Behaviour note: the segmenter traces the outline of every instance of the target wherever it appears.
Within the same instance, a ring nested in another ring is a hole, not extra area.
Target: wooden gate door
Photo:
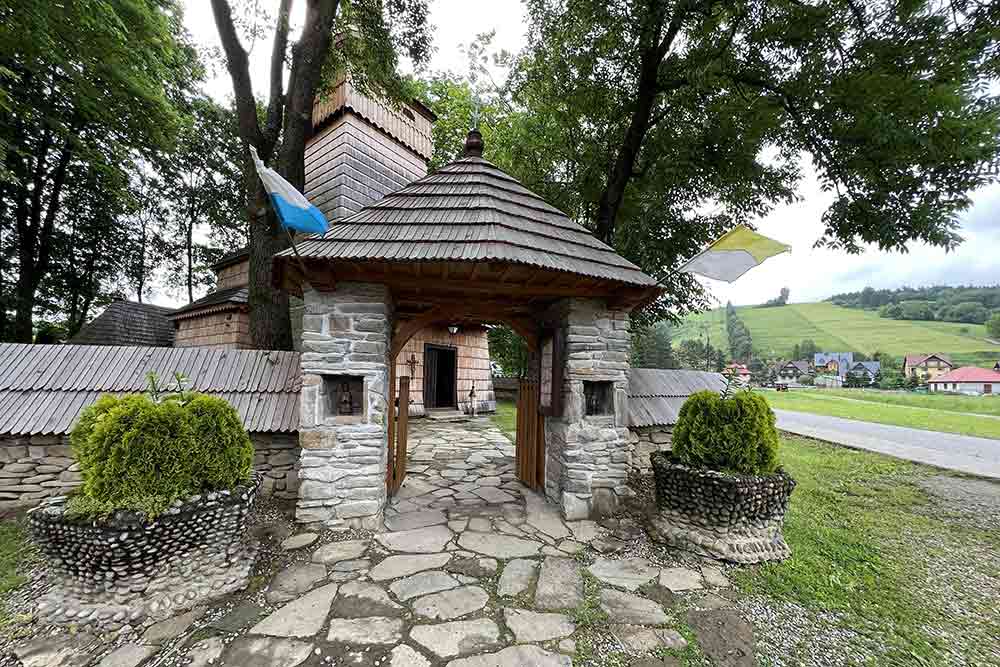
[[[539,411],[540,389],[538,381],[521,380],[518,393],[516,443],[515,447],[517,474],[520,481],[531,489],[541,489],[544,484],[544,417]]]
[[[387,486],[389,495],[393,495],[401,486],[406,476],[407,460],[408,418],[410,376],[400,376],[399,381],[399,392],[397,401],[398,409],[398,416],[395,422],[395,429],[389,429],[389,437],[394,439],[393,446],[388,447],[390,459],[389,464],[390,475]],[[395,410],[394,406],[389,409]]]

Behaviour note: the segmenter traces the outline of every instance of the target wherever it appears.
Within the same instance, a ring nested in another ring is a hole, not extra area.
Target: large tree
[[[0,146],[3,150],[4,169],[0,170],[0,236],[9,239],[0,244],[0,336],[27,343],[33,339],[33,321],[42,284],[65,284],[66,267],[78,265],[86,251],[75,238],[98,237],[103,225],[124,211],[128,197],[121,196],[124,177],[140,155],[151,159],[169,146],[177,120],[171,97],[190,84],[197,73],[195,53],[184,42],[180,14],[173,0],[77,0],[66,4],[16,0],[0,5]],[[81,306],[88,302],[82,293],[70,302]]]
[[[160,237],[166,262],[166,281],[169,286],[182,290],[189,303],[195,300],[196,291],[215,282],[207,267],[217,259],[219,254],[246,246],[248,234],[245,213],[245,193],[242,187],[242,146],[237,134],[235,117],[232,111],[205,97],[197,96],[183,104],[184,114],[176,145],[156,166],[162,183],[166,225]]]
[[[429,52],[429,38],[426,30],[427,0],[305,0],[305,16],[299,38],[292,46],[286,86],[285,80],[292,0],[281,0],[275,20],[266,99],[255,93],[249,69],[249,59],[233,16],[233,8],[228,0],[210,0],[234,91],[240,136],[246,146],[253,146],[261,158],[296,188],[303,190],[305,142],[311,134],[313,105],[324,84],[332,83],[342,72],[349,71],[355,83],[368,92],[390,98],[400,97],[405,87],[396,72],[397,50],[403,51],[417,63],[423,62]],[[288,246],[288,237],[279,223],[247,155],[244,161],[244,179],[247,196],[247,214],[250,224],[250,264],[249,287],[251,337],[259,348],[292,349],[288,296],[273,289],[272,256]]]
[[[855,253],[870,243],[884,250],[902,250],[914,239],[949,249],[959,243],[958,214],[969,205],[968,193],[992,179],[986,166],[998,156],[998,109],[989,81],[997,75],[1000,4],[973,1],[743,0],[526,0],[530,25],[527,48],[514,61],[506,93],[515,109],[527,111],[520,145],[538,157],[515,165],[513,172],[545,194],[669,287],[668,295],[648,315],[680,314],[705,304],[703,289],[692,279],[671,269],[723,231],[766,215],[777,203],[794,199],[806,160],[834,199],[824,216],[825,232],[820,242]]]

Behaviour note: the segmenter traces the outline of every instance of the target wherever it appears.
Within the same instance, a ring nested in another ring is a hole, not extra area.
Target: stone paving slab
[[[537,646],[528,645],[510,647],[494,653],[455,660],[447,663],[447,667],[528,667],[572,667],[572,660],[567,656],[549,652]]]
[[[583,582],[579,563],[573,559],[564,557],[549,556],[543,561],[537,583],[534,601],[537,608],[545,610],[552,610],[577,607],[583,600],[584,596]]]
[[[418,599],[413,603],[412,608],[417,615],[431,619],[446,620],[458,618],[472,613],[483,608],[489,600],[489,595],[481,588],[474,586],[466,586],[424,596]]]
[[[250,630],[251,634],[258,634],[285,637],[309,637],[317,634],[323,625],[339,588],[338,584],[328,584],[309,593],[283,606],[261,621]]]
[[[410,630],[410,638],[439,657],[446,658],[481,652],[496,647],[500,641],[500,632],[498,626],[491,619],[476,619],[415,626]]]
[[[517,643],[528,643],[541,642],[568,637],[575,631],[575,625],[567,615],[553,613],[540,613],[522,609],[504,608],[504,616],[506,625],[514,633]]]
[[[418,555],[405,555],[391,556],[383,560],[373,567],[369,573],[369,577],[374,581],[381,581],[399,578],[422,571],[441,568],[451,559],[451,555],[446,553]]]

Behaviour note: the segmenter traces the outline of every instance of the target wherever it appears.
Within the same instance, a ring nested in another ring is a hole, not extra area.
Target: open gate
[[[388,436],[389,442],[387,468],[387,493],[392,496],[400,487],[405,479],[407,463],[407,447],[410,380],[410,376],[400,376],[399,381],[399,393],[397,398],[390,402]],[[394,378],[389,381],[394,384]]]
[[[544,416],[539,412],[540,396],[540,385],[537,381],[521,379],[519,387],[517,406],[516,455],[517,478],[528,487],[536,490],[544,487]]]

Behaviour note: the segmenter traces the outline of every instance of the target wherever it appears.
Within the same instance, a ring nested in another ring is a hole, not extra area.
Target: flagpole
[[[281,226],[286,230],[293,252],[297,259],[303,274],[303,279],[308,285],[308,273],[303,259],[298,250],[293,237],[289,228],[282,225]]]

